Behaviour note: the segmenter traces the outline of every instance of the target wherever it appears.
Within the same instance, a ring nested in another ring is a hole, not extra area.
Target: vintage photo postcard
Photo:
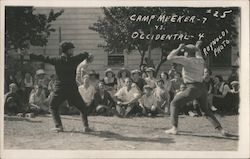
[[[249,4],[247,0],[232,1],[228,0],[214,1],[183,0],[179,1],[83,1],[77,0],[73,1],[65,0],[38,1],[30,0],[6,0],[1,2],[1,63],[1,133],[0,158],[6,159],[49,158],[171,158],[249,158],[249,80]]]

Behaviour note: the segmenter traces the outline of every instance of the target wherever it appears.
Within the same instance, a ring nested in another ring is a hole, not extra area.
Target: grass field
[[[181,115],[179,122],[180,135],[168,135],[164,133],[165,129],[170,128],[170,117],[158,117],[154,118],[138,117],[125,119],[123,118],[113,117],[91,116],[89,118],[90,127],[96,131],[89,133],[81,133],[82,125],[79,116],[62,116],[65,132],[61,133],[53,133],[49,131],[53,126],[52,119],[50,115],[47,116],[40,116],[32,118],[5,117],[4,124],[4,149],[40,149],[69,150],[162,150],[185,151],[236,151],[238,147],[238,137],[236,136],[228,138],[221,137],[219,133],[212,127],[205,117],[192,117]],[[238,116],[227,116],[221,117],[219,116],[218,118],[224,128],[233,134],[238,135]]]

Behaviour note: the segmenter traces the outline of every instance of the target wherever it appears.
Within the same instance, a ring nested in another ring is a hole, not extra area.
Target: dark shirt
[[[109,106],[110,108],[115,106],[115,103],[110,94],[105,90],[104,91],[104,96],[102,99],[100,92],[98,91],[95,93],[94,98],[95,106],[102,105]]]
[[[31,53],[30,58],[32,61],[36,61],[48,63],[52,65],[54,65],[57,77],[56,82],[58,82],[68,84],[76,84],[76,79],[75,81],[76,75],[76,69],[79,63],[80,63],[87,58],[89,54],[86,52],[74,56],[68,57],[65,56],[51,57],[40,55],[36,55],[32,54]]]
[[[21,112],[23,108],[22,105],[20,96],[16,93],[15,93],[10,92],[6,93],[4,99],[5,97],[4,109],[6,114],[7,113],[13,113],[15,114]]]
[[[134,81],[132,78],[133,83],[135,83],[140,90],[143,91],[144,84],[145,86],[146,84],[146,83],[144,79],[140,78],[139,79],[138,81]]]

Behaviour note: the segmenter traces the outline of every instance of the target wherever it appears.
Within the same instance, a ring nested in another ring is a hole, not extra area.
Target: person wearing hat
[[[88,52],[81,53],[77,55],[73,56],[75,45],[71,42],[65,41],[60,43],[60,46],[62,53],[61,55],[56,57],[52,57],[41,55],[30,54],[29,56],[23,55],[24,60],[28,60],[47,63],[54,66],[57,78],[55,84],[55,89],[53,94],[49,103],[52,116],[55,126],[52,130],[54,132],[63,132],[63,127],[59,111],[60,104],[67,100],[68,102],[73,104],[80,111],[83,124],[83,131],[86,132],[91,130],[89,127],[86,109],[86,105],[79,92],[77,84],[75,79],[76,77],[76,69],[79,64],[86,59],[90,57]]]
[[[118,90],[124,86],[125,84],[125,79],[128,77],[130,77],[130,73],[126,68],[122,68],[122,69],[118,71],[117,76],[117,88]]]
[[[117,87],[117,80],[115,76],[115,74],[111,68],[107,68],[109,69],[106,69],[104,73],[105,75],[105,76],[102,81],[104,84],[106,89],[111,95],[115,94]]]
[[[146,70],[147,77],[144,79],[147,85],[149,85],[154,89],[156,86],[156,80],[154,76],[155,72],[155,69],[151,67],[148,67]]]
[[[39,69],[36,71],[35,78],[35,84],[33,85],[41,85],[43,90],[43,92],[47,98],[48,94],[49,96],[49,91],[48,86],[49,82],[47,81],[50,81],[46,78],[45,74],[46,75],[45,71],[43,69]]]
[[[195,46],[191,44],[186,45],[184,44],[180,44],[178,48],[171,51],[169,55],[168,54],[167,59],[172,61],[173,62],[180,64],[183,66],[182,70],[183,80],[187,87],[184,91],[178,94],[176,94],[170,105],[171,116],[171,120],[172,128],[165,131],[165,133],[170,134],[178,134],[178,117],[179,113],[178,110],[187,103],[196,99],[200,104],[201,109],[204,111],[206,116],[214,127],[215,129],[219,131],[222,136],[226,136],[230,135],[226,132],[225,132],[220,123],[216,118],[211,110],[208,106],[207,99],[207,91],[206,86],[203,82],[203,74],[205,61],[202,57],[200,50]],[[188,54],[188,56],[177,55],[182,51],[182,50]]]
[[[153,92],[153,90],[150,85],[145,85],[143,88],[144,92],[143,96],[139,99],[139,105],[142,109],[142,111],[143,115],[148,116],[155,116],[157,113],[156,104],[156,100],[155,96]]]
[[[139,89],[143,92],[143,88],[145,84],[146,86],[146,84],[145,80],[141,78],[141,71],[137,69],[133,70],[132,69],[131,74],[132,82],[136,84]]]
[[[87,69],[89,64],[93,62],[94,58],[95,57],[91,54],[89,54],[89,56],[78,65],[76,71],[76,81],[79,87],[82,83],[82,82],[81,80],[84,75],[87,74]]]

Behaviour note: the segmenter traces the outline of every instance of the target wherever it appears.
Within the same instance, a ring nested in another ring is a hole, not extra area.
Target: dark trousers
[[[207,99],[207,92],[205,84],[201,83],[194,83],[192,84],[187,84],[187,88],[182,92],[181,93],[176,95],[170,105],[171,117],[171,122],[173,126],[177,127],[178,125],[178,116],[180,107],[184,106],[187,103],[195,99],[200,103],[200,107],[209,121],[210,121],[215,128],[217,128],[221,127],[220,123],[219,122],[216,118],[211,110],[208,106]]]
[[[51,97],[50,105],[50,109],[53,119],[55,126],[58,127],[62,126],[59,110],[60,105],[66,100],[77,108],[80,112],[81,118],[84,126],[87,127],[88,127],[87,110],[86,105],[81,96],[76,85],[77,84],[62,86],[60,84],[55,87],[55,90]]]

